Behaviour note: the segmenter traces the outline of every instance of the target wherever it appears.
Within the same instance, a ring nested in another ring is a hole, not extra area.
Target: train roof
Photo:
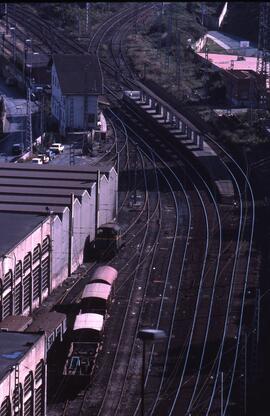
[[[111,290],[111,286],[105,283],[91,283],[86,285],[83,291],[82,298],[82,299],[87,298],[98,298],[106,300],[109,298]]]
[[[118,273],[116,269],[110,266],[99,266],[94,272],[90,280],[90,282],[96,280],[103,281],[111,285],[112,285],[114,281],[117,277]]]
[[[94,313],[84,313],[86,314],[81,314],[77,315],[75,321],[73,329],[74,331],[81,330],[94,330],[100,332],[102,329],[104,320],[103,315],[98,314]]]

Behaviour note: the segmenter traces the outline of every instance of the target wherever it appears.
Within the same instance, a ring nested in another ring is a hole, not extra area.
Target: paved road
[[[9,161],[12,159],[11,154],[11,148],[14,143],[24,143],[24,135],[26,111],[26,98],[17,88],[6,85],[4,79],[0,76],[0,95],[4,96],[5,103],[7,111],[6,135],[0,141],[0,161]],[[38,128],[38,118],[37,114],[38,108],[37,104],[31,103],[32,108],[32,112],[33,138],[37,137],[39,133]]]

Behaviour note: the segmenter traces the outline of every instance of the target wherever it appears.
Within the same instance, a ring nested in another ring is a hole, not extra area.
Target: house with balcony
[[[101,68],[99,60],[96,55],[88,54],[75,55],[73,54],[54,54],[53,59],[51,77],[51,87],[52,91],[51,98],[51,111],[52,115],[58,122],[60,134],[64,135],[68,132],[79,131],[88,131],[97,128],[99,117],[98,102],[100,97],[103,93],[103,80]]]

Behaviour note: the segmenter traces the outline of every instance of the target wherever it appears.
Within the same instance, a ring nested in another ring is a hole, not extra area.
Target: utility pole
[[[177,90],[179,94],[180,89],[181,77],[181,53],[180,48],[181,34],[179,26],[180,24],[179,20],[177,20],[176,37],[176,78]]]
[[[84,71],[84,127],[86,133],[88,130],[88,79],[89,65],[88,62],[85,66]]]
[[[13,57],[14,69],[15,71],[16,59],[16,27],[11,27],[10,30],[12,34],[12,53]]]
[[[267,101],[270,85],[270,58],[269,54],[270,48],[270,3],[266,2],[260,2],[259,27],[258,45],[257,60],[257,65],[256,70],[259,76],[259,107],[265,112],[268,106]]]
[[[170,3],[169,6],[168,20],[167,27],[167,42],[165,57],[166,61],[165,62],[165,67],[167,71],[169,69],[170,59],[171,46],[172,34],[172,29],[173,11],[173,3]]]
[[[33,148],[32,131],[32,117],[31,98],[31,83],[30,83],[27,89],[27,102],[26,121],[26,146],[30,145],[29,146],[30,150],[30,154],[32,155]]]
[[[88,2],[86,4],[85,15],[86,13],[85,20],[85,29],[86,35],[89,35],[91,29],[90,25],[91,21],[91,12],[90,14],[91,8],[91,4],[92,3]]]
[[[9,30],[8,15],[8,3],[5,3],[5,27],[6,25],[5,31],[7,35]]]

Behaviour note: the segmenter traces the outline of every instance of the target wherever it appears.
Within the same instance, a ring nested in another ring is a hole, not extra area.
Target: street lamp
[[[10,30],[12,34],[13,51],[13,55],[14,69],[15,71],[16,57],[16,28],[14,27],[10,27]]]
[[[162,342],[167,338],[165,331],[156,329],[149,328],[145,328],[140,330],[139,329],[137,337],[142,340],[143,344],[142,370],[141,383],[141,416],[144,416],[144,399],[145,393],[144,395],[145,373],[145,359],[146,347],[146,343],[150,343],[152,344]]]
[[[30,48],[30,53],[31,51],[32,41],[31,39],[27,39],[25,40],[24,51],[24,55],[23,72],[23,78],[25,83],[25,75],[27,63],[28,52]]]

